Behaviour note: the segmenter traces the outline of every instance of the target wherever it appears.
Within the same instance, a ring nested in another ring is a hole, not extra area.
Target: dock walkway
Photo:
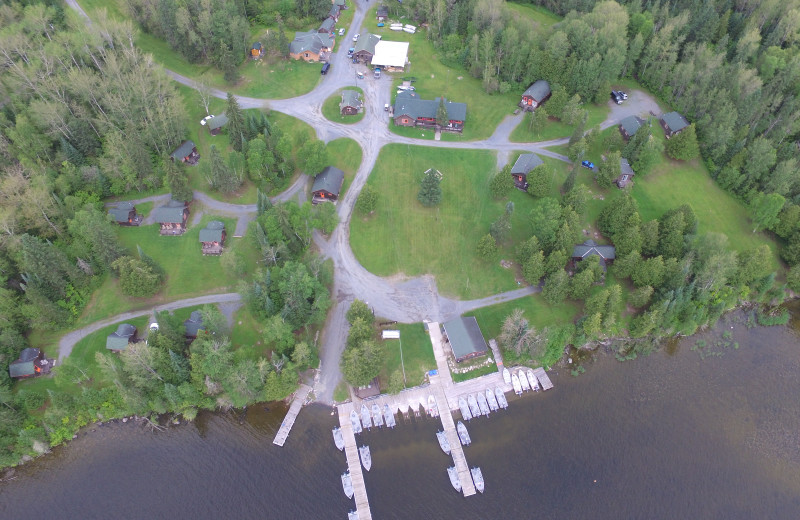
[[[365,485],[363,473],[356,442],[350,419],[350,414],[353,409],[353,403],[345,403],[337,406],[341,430],[345,445],[345,452],[354,492],[354,496],[359,520],[371,520],[372,518]]]
[[[551,381],[545,371],[541,366],[533,370],[534,374],[542,386],[542,390],[548,390],[554,387]]]
[[[289,410],[280,427],[273,442],[276,445],[283,446],[289,434],[297,416],[312,388],[302,383],[295,394]]]

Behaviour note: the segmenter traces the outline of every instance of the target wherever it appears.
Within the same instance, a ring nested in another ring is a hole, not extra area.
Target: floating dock
[[[354,409],[352,403],[346,403],[337,406],[338,410],[339,420],[345,445],[345,452],[347,459],[348,466],[353,486],[355,502],[359,520],[371,520],[372,518],[360,460],[355,438],[350,419],[350,412]]]
[[[456,428],[452,415],[445,410],[440,416],[444,431],[450,444],[451,452],[455,467],[457,471],[462,488],[462,492],[465,497],[475,495],[476,491],[461,443]],[[444,400],[446,401],[444,390],[439,384],[431,384],[434,388],[437,402]],[[432,376],[432,380],[440,376]]]
[[[283,421],[279,429],[273,442],[276,445],[283,446],[289,434],[299,412],[312,388],[302,383],[294,396],[288,412]]]
[[[539,381],[541,385],[543,390],[548,390],[554,387],[551,381],[543,368],[540,367],[533,370],[534,374]]]

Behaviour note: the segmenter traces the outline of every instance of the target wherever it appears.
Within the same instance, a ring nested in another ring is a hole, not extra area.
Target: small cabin
[[[115,353],[121,352],[127,349],[128,345],[136,341],[136,328],[132,325],[127,323],[123,323],[118,326],[116,331],[107,336],[106,347],[109,350]]]
[[[200,230],[199,236],[199,240],[202,244],[201,249],[203,255],[222,255],[224,242],[226,235],[225,226],[223,222],[214,220],[208,223],[204,229]]]
[[[533,111],[551,97],[551,89],[549,83],[545,80],[539,80],[535,82],[523,92],[519,106],[526,111]]]
[[[200,157],[195,145],[190,139],[182,143],[170,156],[172,160],[187,163],[191,165],[196,165]]]
[[[108,213],[117,224],[123,226],[139,226],[142,221],[142,217],[136,213],[136,209],[133,203],[128,201],[117,203],[117,205],[108,209]]]
[[[618,178],[614,181],[617,186],[622,189],[632,183],[632,180],[635,174],[627,159],[621,157],[620,162],[620,174]]]
[[[255,42],[251,47],[249,55],[251,59],[259,59],[263,57],[265,52],[264,47],[261,42]]]
[[[186,225],[189,214],[189,210],[185,203],[179,201],[171,200],[167,205],[156,208],[153,212],[153,218],[160,226],[160,235],[182,235],[186,230]]]
[[[634,115],[631,115],[621,120],[618,126],[620,132],[623,137],[626,141],[630,139],[638,130],[644,123],[644,120]]]
[[[220,114],[208,120],[206,125],[208,128],[211,135],[215,136],[221,133],[222,127],[227,124],[228,120],[227,116],[224,114]]]
[[[341,115],[357,115],[362,110],[363,104],[359,96],[360,95],[358,91],[346,89],[342,91],[342,99],[340,103],[340,109]]]
[[[388,7],[384,5],[380,5],[377,9],[376,14],[376,19],[381,22],[385,22],[388,18],[389,14],[388,9]]]
[[[457,363],[476,357],[486,355],[488,351],[488,345],[479,327],[475,316],[456,318],[443,324],[444,331],[454,358]]]
[[[688,120],[678,112],[674,111],[661,116],[659,122],[665,133],[667,139],[680,132],[689,126]]]
[[[44,353],[38,348],[26,348],[21,351],[18,359],[9,364],[9,376],[14,379],[24,379],[50,373],[51,369],[55,365],[55,360],[45,358]]]
[[[332,166],[327,166],[315,177],[312,189],[312,204],[318,204],[324,202],[335,202],[338,200],[344,179],[344,171]]]
[[[190,339],[194,339],[198,336],[199,332],[204,331],[204,327],[202,315],[201,311],[196,310],[191,312],[190,317],[184,321],[185,332],[185,336]]]
[[[535,154],[521,154],[514,164],[511,170],[511,174],[514,180],[515,187],[523,191],[526,191],[529,183],[527,181],[527,176],[532,170],[541,165],[544,164],[541,158]]]
[[[605,271],[607,265],[613,262],[615,258],[615,247],[612,245],[599,245],[594,241],[590,239],[582,244],[574,246],[572,257],[573,264],[583,260],[592,256],[598,256],[600,260],[600,264]]]
[[[328,34],[332,34],[335,28],[335,19],[330,17],[323,21],[318,29],[318,33]]]

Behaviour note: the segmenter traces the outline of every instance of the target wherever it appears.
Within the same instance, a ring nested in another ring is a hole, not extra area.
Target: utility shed
[[[211,135],[217,135],[221,132],[221,128],[228,123],[228,118],[226,114],[221,114],[212,118],[207,122],[207,126]]]
[[[374,55],[371,62],[373,66],[379,66],[390,71],[403,71],[408,61],[407,57],[409,46],[409,42],[386,41],[382,40],[376,43]]]
[[[456,362],[460,362],[478,356],[486,355],[488,350],[488,346],[475,317],[462,317],[446,322],[443,326],[452,350]]]
[[[667,139],[678,133],[690,125],[684,116],[677,112],[673,111],[662,116],[659,122],[664,130]]]
[[[638,130],[644,123],[644,120],[634,115],[631,115],[621,120],[619,126],[619,130],[623,137],[627,140],[631,138]]]
[[[185,336],[189,338],[196,338],[198,334],[201,330],[204,330],[204,326],[201,311],[196,310],[191,313],[189,318],[184,321],[185,331]]]
[[[316,176],[312,188],[312,204],[317,204],[323,202],[336,202],[339,197],[344,178],[344,171],[332,166],[327,166]]]
[[[129,343],[133,342],[135,340],[136,328],[130,324],[124,323],[119,325],[116,331],[107,336],[106,348],[115,352],[120,352],[126,349]]]

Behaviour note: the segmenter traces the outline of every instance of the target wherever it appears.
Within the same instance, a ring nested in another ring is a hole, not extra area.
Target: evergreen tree
[[[552,305],[558,304],[563,302],[567,296],[569,285],[569,277],[565,271],[561,269],[548,276],[545,282],[544,287],[542,292],[543,296],[548,303]]]
[[[184,202],[189,202],[193,200],[193,192],[189,184],[187,176],[182,165],[170,160],[164,160],[162,164],[166,183],[170,190],[172,199]]]
[[[369,184],[364,185],[364,186],[359,194],[356,204],[356,209],[363,215],[367,215],[373,212],[376,208],[379,195],[378,191]]]
[[[244,116],[236,98],[232,93],[228,92],[227,97],[226,109],[225,113],[228,119],[226,127],[228,132],[230,143],[234,150],[241,152],[243,149],[242,142],[247,139],[247,130],[245,125]]]
[[[490,233],[480,239],[477,248],[477,252],[479,257],[487,261],[492,261],[496,258],[498,250],[497,245],[495,240]]]
[[[445,103],[443,95],[439,100],[439,106],[437,107],[436,118],[437,125],[441,128],[446,127],[449,121],[448,116],[447,109]]]
[[[529,184],[527,190],[529,194],[535,197],[543,197],[548,195],[553,175],[552,169],[546,164],[541,164],[528,173],[527,178]]]
[[[695,125],[691,125],[669,139],[666,145],[666,152],[671,158],[679,160],[689,160],[699,156],[699,147],[696,134]]]
[[[599,186],[606,189],[611,188],[614,182],[619,176],[621,172],[621,163],[620,165],[621,155],[619,152],[613,152],[608,155],[606,160],[602,161],[599,165],[598,172],[596,176],[596,180]]]
[[[514,181],[512,176],[510,173],[512,166],[511,164],[506,164],[503,168],[493,176],[490,182],[490,188],[493,198],[497,199],[501,199],[507,196],[514,187]]]
[[[80,166],[85,164],[85,158],[81,152],[76,149],[73,145],[62,136],[60,139],[61,149],[67,161],[71,163],[76,166]]]
[[[425,174],[421,182],[420,189],[417,197],[420,203],[427,207],[432,207],[437,205],[441,202],[442,194],[442,190],[440,185],[441,181],[441,174],[436,170],[432,168],[425,172]]]

